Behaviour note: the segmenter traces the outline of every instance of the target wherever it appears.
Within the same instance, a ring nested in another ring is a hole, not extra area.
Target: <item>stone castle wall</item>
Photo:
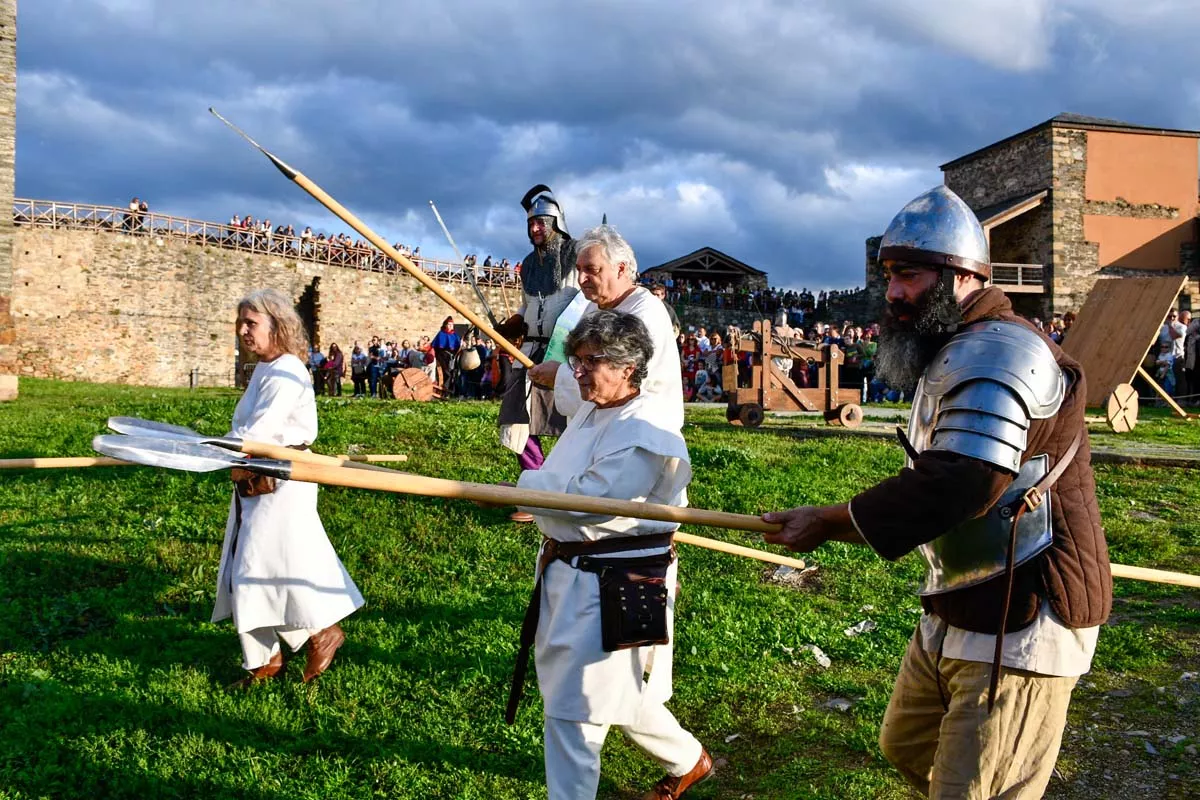
[[[10,209],[13,203],[14,189],[16,86],[16,0],[0,0],[0,208]],[[15,330],[11,313],[13,285],[13,221],[10,214],[0,214],[0,400],[12,399],[17,394]]]
[[[237,300],[254,288],[275,287],[299,301],[307,294],[314,301],[316,338],[323,349],[336,342],[348,354],[356,338],[365,347],[371,335],[397,340],[435,334],[443,318],[455,312],[406,273],[384,274],[294,260],[281,256],[255,255],[171,239],[106,232],[18,227],[14,239],[12,313],[16,337],[15,360],[19,374],[36,377],[167,386],[188,386],[192,369],[198,370],[200,386],[233,386],[238,350],[233,324]],[[469,285],[455,283],[442,287],[478,314],[483,312]],[[482,287],[496,315],[502,318],[507,313],[498,287]],[[517,289],[508,289],[509,303],[517,303]]]
[[[946,167],[944,174],[944,184],[961,197],[975,212],[1015,197],[1049,188],[1053,181],[1051,152],[1053,145],[1050,129],[1043,129],[1018,138],[957,164]]]

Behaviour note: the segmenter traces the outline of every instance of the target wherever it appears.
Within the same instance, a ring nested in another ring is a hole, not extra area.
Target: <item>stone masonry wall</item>
[[[16,99],[16,0],[0,0],[0,208],[11,209],[14,195],[15,127]],[[0,400],[13,399],[17,393],[15,331],[11,314],[13,283],[13,224],[11,213],[0,214]]]
[[[20,374],[37,377],[168,386],[188,386],[191,369],[199,369],[200,386],[233,386],[237,345],[233,329],[236,301],[251,289],[277,287],[298,301],[319,277],[318,342],[323,349],[336,341],[348,355],[355,338],[365,346],[372,335],[394,340],[434,334],[451,309],[407,273],[391,275],[199,246],[181,240],[128,236],[116,233],[19,227],[15,236],[12,310],[16,334],[16,361]],[[446,290],[477,313],[483,313],[469,285],[444,283]],[[505,307],[497,288],[483,287],[495,314],[503,319]],[[518,291],[509,288],[509,303],[517,303]]]
[[[944,183],[976,211],[1016,197],[1050,187],[1053,179],[1051,129],[1037,130],[944,170]]]

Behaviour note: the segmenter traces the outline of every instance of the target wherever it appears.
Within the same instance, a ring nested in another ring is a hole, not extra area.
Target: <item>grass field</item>
[[[225,476],[115,467],[0,474],[0,798],[510,798],[543,797],[540,701],[532,684],[516,726],[502,724],[503,705],[535,554],[537,530],[508,523],[506,512],[453,502],[324,487],[319,506],[331,539],[368,601],[345,625],[349,637],[330,671],[309,687],[299,681],[303,659],[289,665],[287,680],[235,695],[222,688],[243,673],[231,623],[209,623],[230,484]],[[771,569],[760,563],[682,545],[673,710],[724,764],[717,777],[693,793],[700,798],[897,798],[910,796],[874,744],[895,671],[919,613],[914,591],[921,569],[912,556],[892,565],[853,545],[828,545],[809,559],[820,568],[801,587],[770,580]],[[1196,752],[1200,698],[1200,594],[1170,587],[1119,581],[1113,620],[1102,632],[1094,668],[1077,691],[1052,797],[1200,796]],[[686,431],[696,475],[689,492],[693,506],[747,513],[841,500],[901,467],[899,446],[866,436],[809,436],[795,424],[745,431],[727,425],[720,410],[690,411]],[[404,452],[412,458],[404,468],[427,475],[488,482],[516,478],[516,460],[496,443],[494,404],[388,404],[321,398],[319,452]],[[229,390],[175,391],[28,380],[17,403],[0,405],[0,457],[86,455],[108,416],[122,414],[179,423],[213,435],[225,433],[237,395]],[[1200,488],[1194,471],[1098,466],[1099,495],[1114,562],[1200,572]],[[614,733],[606,745],[601,797],[634,797],[660,776],[656,768]],[[1151,441],[1197,446],[1195,429],[1164,419],[1133,431]],[[696,533],[754,545],[752,534],[699,529]],[[876,629],[852,638],[843,631],[865,619]],[[811,644],[829,656],[828,669],[816,662]]]

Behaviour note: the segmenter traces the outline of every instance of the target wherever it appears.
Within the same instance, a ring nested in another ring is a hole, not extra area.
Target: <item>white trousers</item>
[[[600,752],[610,726],[606,724],[598,724],[546,717],[544,723],[545,767],[549,800],[593,800],[597,793],[600,775]],[[703,747],[694,736],[682,728],[671,712],[661,703],[648,703],[643,708],[636,724],[618,727],[632,742],[663,766],[670,776],[686,775],[700,759]]]
[[[317,630],[287,626],[274,626],[254,629],[250,631],[238,634],[244,657],[243,667],[249,671],[265,665],[279,652],[281,639],[289,645],[293,652],[298,651]]]

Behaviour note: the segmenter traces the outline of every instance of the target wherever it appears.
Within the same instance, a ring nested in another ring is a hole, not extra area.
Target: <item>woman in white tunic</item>
[[[712,772],[712,760],[695,737],[683,729],[663,704],[671,695],[672,646],[668,643],[629,646],[639,635],[609,638],[619,617],[607,602],[602,626],[602,571],[608,585],[614,560],[645,559],[658,565],[634,571],[662,579],[645,585],[614,581],[608,591],[623,591],[661,605],[661,616],[649,626],[661,625],[667,641],[672,636],[677,564],[671,538],[678,524],[629,518],[521,507],[534,515],[544,537],[538,581],[522,633],[523,645],[509,707],[509,719],[516,711],[530,640],[534,642],[537,677],[545,708],[545,763],[550,800],[595,798],[600,774],[600,751],[610,725],[616,725],[669,773],[645,797],[675,798]],[[598,311],[584,318],[569,336],[566,349],[583,402],[541,470],[523,470],[517,486],[617,499],[686,505],[685,488],[691,476],[687,450],[678,425],[667,422],[661,406],[639,392],[654,350],[647,328],[636,316],[616,311]]]
[[[226,527],[213,622],[233,616],[249,675],[233,685],[240,688],[282,674],[284,663],[280,639],[294,651],[310,643],[303,678],[307,683],[325,670],[346,636],[337,623],[362,605],[363,598],[334,551],[317,513],[317,484],[272,479],[243,470],[233,470],[235,490]],[[242,344],[260,360],[235,410],[229,436],[306,449],[317,437],[318,425],[312,381],[302,359],[309,350],[303,326],[288,297],[274,289],[254,291],[238,303],[236,330]]]

